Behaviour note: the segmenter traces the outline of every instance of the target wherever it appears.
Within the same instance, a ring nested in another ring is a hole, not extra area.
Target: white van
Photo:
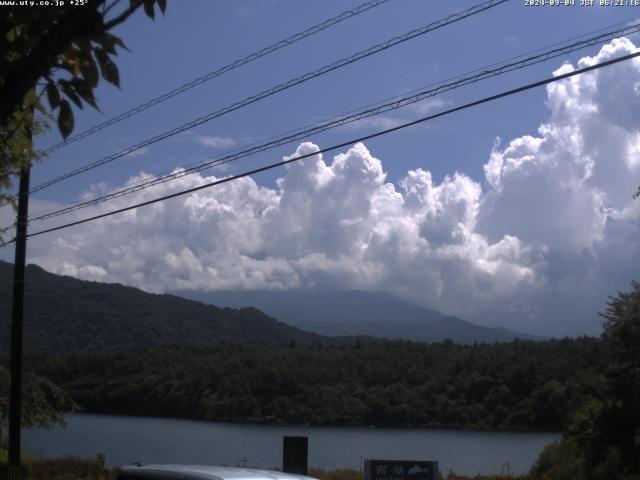
[[[117,480],[318,480],[311,477],[274,471],[256,469],[199,465],[173,465],[169,464],[155,465],[141,465],[137,464],[121,467],[117,476]]]

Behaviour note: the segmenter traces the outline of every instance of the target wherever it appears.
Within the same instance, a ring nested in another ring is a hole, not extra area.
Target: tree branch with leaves
[[[99,110],[94,94],[101,78],[117,87],[121,86],[115,58],[119,48],[126,49],[124,42],[109,31],[128,20],[140,8],[151,19],[155,19],[156,7],[164,15],[166,8],[166,0],[92,0],[81,6],[28,8],[22,5],[4,8],[0,22],[0,204],[14,203],[14,197],[8,194],[12,187],[12,180],[23,168],[42,156],[31,147],[31,136],[45,131],[49,119],[55,119],[62,137],[67,138],[73,130],[75,123],[72,104],[81,109],[86,104]],[[41,103],[41,97],[47,97],[48,109]],[[32,111],[36,112],[35,123]]]
[[[124,22],[141,7],[150,18],[155,19],[155,5],[164,13],[166,9],[166,0],[131,0],[127,6],[117,11],[122,4],[121,0],[93,0],[82,6],[63,8],[41,8],[37,9],[14,7],[0,22],[0,35],[3,40],[0,44],[0,98],[4,99],[0,106],[0,125],[7,126],[15,112],[31,107],[26,102],[29,91],[36,90],[38,82],[45,80],[47,97],[52,112],[57,110],[58,125],[64,138],[73,131],[73,115],[68,99],[81,109],[85,102],[98,109],[93,93],[99,81],[100,75],[108,82],[119,86],[118,69],[113,59],[117,54],[116,47],[127,49],[122,40],[108,31]],[[61,78],[60,72],[68,74],[67,78]]]
[[[64,414],[79,410],[78,406],[66,391],[45,377],[29,373],[25,376],[23,401],[22,426],[28,428],[50,428],[55,425],[64,425]],[[10,378],[9,372],[5,367],[0,367],[0,442],[2,438],[1,431],[6,428],[8,420],[9,390]]]

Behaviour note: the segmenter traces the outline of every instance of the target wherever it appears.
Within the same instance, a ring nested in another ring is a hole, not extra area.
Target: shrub
[[[563,439],[547,446],[541,453],[536,462],[531,469],[530,476],[532,480],[558,480],[577,479],[584,478],[584,467],[582,458],[579,453],[575,440]]]

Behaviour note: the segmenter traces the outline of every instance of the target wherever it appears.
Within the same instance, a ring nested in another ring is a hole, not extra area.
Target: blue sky
[[[630,7],[525,7],[523,1],[514,1],[408,42],[191,130],[193,137],[208,136],[233,139],[238,145],[264,138],[411,90],[609,25],[635,19],[638,9]],[[196,0],[185,3],[170,2],[167,15],[152,22],[141,12],[117,31],[132,52],[121,52],[117,61],[121,75],[121,91],[103,81],[96,95],[103,114],[87,109],[77,113],[76,131],[95,124],[338,13],[361,3],[357,1],[286,1],[258,0],[229,2]],[[359,16],[198,87],[99,134],[57,152],[33,170],[33,185],[297,76],[479,2],[455,1],[393,0]],[[547,115],[543,88],[430,123],[427,127],[390,135],[370,143],[373,152],[381,158],[394,157],[385,166],[393,182],[410,168],[429,167],[437,180],[457,169],[480,179],[484,162],[497,136],[506,139],[533,132]],[[115,185],[141,170],[160,173],[226,150],[206,147],[183,137],[166,140],[131,158],[127,157],[40,193],[38,198],[67,202],[95,181]],[[557,60],[444,95],[442,99],[455,105],[546,76],[562,62]],[[362,131],[346,130],[310,139],[323,146],[357,137]],[[283,149],[238,163],[237,170],[278,159],[292,149]],[[38,139],[37,145],[47,146],[60,140],[56,129]],[[417,118],[417,112],[409,110],[397,115],[405,119]],[[276,173],[256,179],[268,183]],[[577,53],[566,59],[573,62],[585,53]]]
[[[604,307],[608,295],[629,285],[640,263],[640,203],[630,201],[640,177],[640,62],[636,61],[488,104],[396,133],[227,186],[35,239],[30,243],[29,259],[54,272],[100,281],[116,281],[156,292],[187,288],[205,290],[230,289],[347,288],[388,291],[414,302],[490,326],[502,325],[538,335],[597,334],[601,328],[596,312]],[[116,188],[141,175],[157,175],[235,148],[592,31],[637,18],[637,7],[525,6],[523,0],[513,1],[423,36],[296,87],[33,195],[31,213],[77,200],[89,192]],[[101,82],[96,94],[102,113],[86,108],[75,113],[77,132],[356,5],[357,1],[256,0],[227,2],[197,1],[168,3],[167,15],[152,22],[140,12],[116,32],[132,50],[118,55],[122,89]],[[31,184],[35,185],[319,67],[473,5],[470,1],[394,0],[214,80],[88,138],[58,150],[33,168]],[[633,39],[593,48],[448,93],[428,102],[355,126],[342,128],[255,156],[204,174],[220,177],[278,161],[284,156],[315,151],[392,125],[550,76],[556,70],[566,71],[634,51]],[[63,218],[73,220],[212,180],[199,175]],[[56,128],[35,140],[43,148],[60,141]],[[0,257],[11,260],[12,249],[4,248]]]

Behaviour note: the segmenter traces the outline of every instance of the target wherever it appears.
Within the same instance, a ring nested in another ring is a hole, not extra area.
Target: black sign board
[[[283,472],[296,474],[307,475],[308,457],[308,437],[287,436],[283,436]]]
[[[436,480],[438,477],[438,461],[420,461],[398,460],[372,460],[364,460],[364,480]]]

